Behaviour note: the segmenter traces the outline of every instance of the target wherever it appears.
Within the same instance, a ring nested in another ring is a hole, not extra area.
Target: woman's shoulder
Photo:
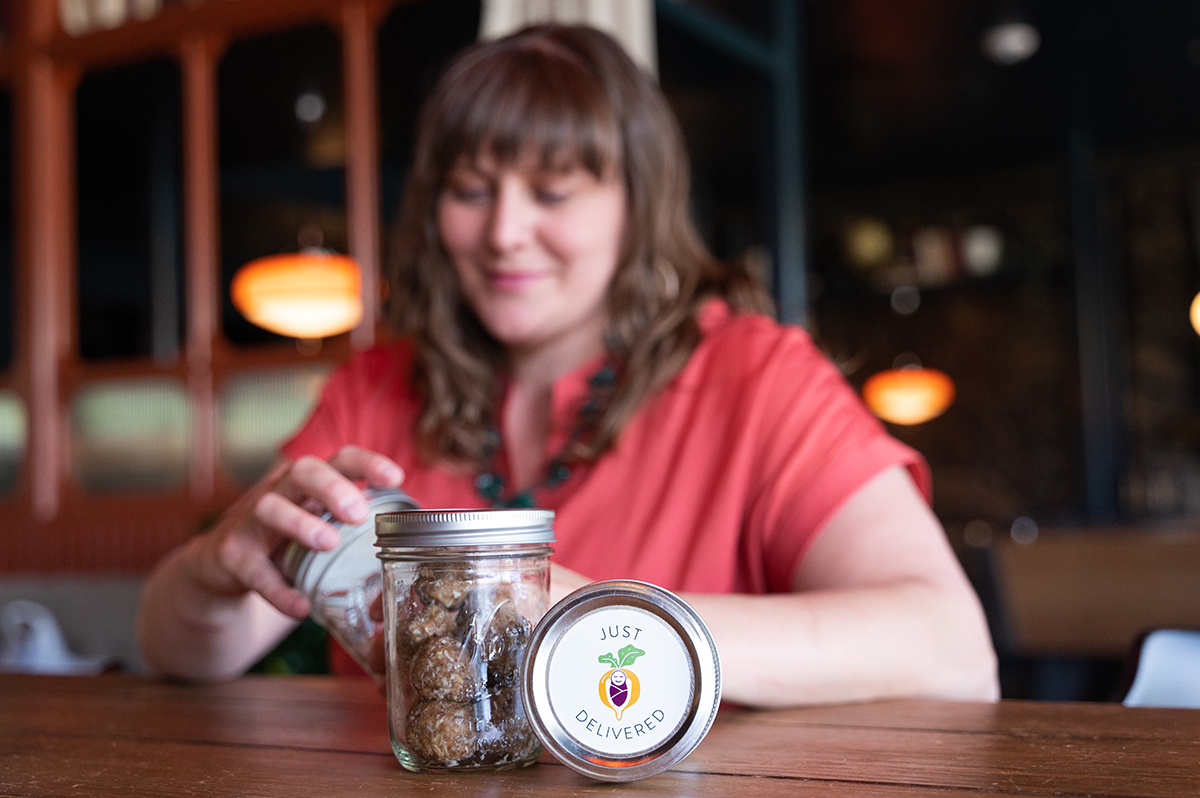
[[[689,365],[707,368],[727,368],[749,372],[758,371],[769,361],[825,361],[824,357],[816,347],[807,331],[796,325],[783,324],[771,317],[757,312],[735,312],[724,300],[714,299],[706,302],[700,309],[697,318],[702,337]]]

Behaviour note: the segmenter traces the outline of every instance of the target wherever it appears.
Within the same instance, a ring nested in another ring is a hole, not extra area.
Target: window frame
[[[344,360],[352,351],[371,347],[377,338],[382,231],[380,223],[376,35],[383,16],[404,0],[212,0],[196,5],[174,5],[145,20],[71,37],[59,25],[59,4],[25,0],[17,5],[12,34],[0,51],[0,83],[13,92],[14,156],[14,350],[10,368],[0,372],[0,388],[14,390],[26,404],[28,427],[25,458],[14,492],[0,498],[0,509],[12,522],[0,539],[0,570],[142,571],[213,518],[245,489],[221,475],[216,405],[225,381],[247,371]],[[314,24],[328,25],[341,40],[347,157],[345,168],[349,253],[361,265],[365,298],[363,319],[353,331],[326,340],[317,358],[280,346],[235,347],[224,338],[219,325],[220,295],[219,190],[217,172],[217,67],[226,45],[237,39]],[[182,223],[186,327],[179,357],[166,365],[145,357],[86,362],[79,356],[77,334],[74,91],[84,73],[162,57],[176,61],[181,73]],[[100,380],[151,376],[173,377],[187,386],[194,420],[188,482],[184,489],[157,493],[93,493],[73,482],[68,451],[70,401],[78,390]]]

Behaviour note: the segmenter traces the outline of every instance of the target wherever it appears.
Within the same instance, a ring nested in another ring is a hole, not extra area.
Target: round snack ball
[[[414,655],[411,666],[410,684],[425,699],[469,702],[480,692],[481,684],[476,674],[482,670],[464,650],[462,644],[450,637],[434,637],[425,643]]]
[[[507,659],[519,660],[520,654],[529,638],[532,628],[530,622],[520,614],[511,602],[506,602],[495,607],[483,628],[482,650],[485,660],[492,663]]]
[[[481,658],[490,664],[505,659],[518,659],[532,631],[532,624],[520,614],[507,586],[493,590],[484,588],[472,591],[458,617],[459,636],[470,640],[479,648]]]
[[[481,662],[486,663],[486,680],[488,688],[493,690],[516,682],[521,658],[532,631],[532,624],[520,614],[508,588],[502,587],[498,589],[479,588],[473,591],[459,612],[457,636],[464,640],[465,645]]]
[[[471,588],[472,576],[470,567],[463,563],[453,563],[445,565],[423,565],[419,568],[417,578],[413,585],[422,601],[427,605],[435,603],[449,609],[456,609],[464,602]]]
[[[469,757],[476,751],[475,709],[469,704],[433,700],[419,702],[408,712],[405,742],[412,752],[430,764],[453,765]]]
[[[508,687],[501,690],[490,698],[490,724],[479,732],[477,744],[482,760],[489,764],[520,761],[536,753],[540,745],[534,737],[531,727],[526,719],[519,691],[516,687]]]
[[[402,642],[402,648],[417,649],[430,638],[452,634],[456,627],[456,613],[436,603],[431,603],[411,618],[400,622],[398,639]]]

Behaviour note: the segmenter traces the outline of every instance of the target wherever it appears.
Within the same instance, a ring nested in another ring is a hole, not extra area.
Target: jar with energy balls
[[[382,562],[389,732],[394,753],[405,768],[415,771],[476,771],[514,768],[534,763],[543,750],[529,723],[521,696],[520,665],[535,625],[548,608],[550,544],[554,543],[553,511],[530,509],[407,511],[380,514],[376,519],[378,556]]]
[[[286,579],[310,600],[313,620],[328,631],[366,671],[380,683],[385,679],[380,640],[382,633],[378,603],[382,593],[382,574],[374,543],[375,518],[378,513],[417,508],[418,504],[401,489],[367,489],[364,494],[368,507],[367,518],[356,524],[338,522],[329,512],[321,517],[339,531],[339,544],[329,551],[314,551],[293,540],[276,553],[275,563]]]

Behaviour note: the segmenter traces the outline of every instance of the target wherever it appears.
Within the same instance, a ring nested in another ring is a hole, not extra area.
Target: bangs
[[[580,165],[599,179],[619,169],[622,159],[619,125],[614,108],[601,83],[571,51],[542,42],[535,46],[510,46],[487,51],[446,76],[455,90],[447,91],[434,159],[442,175],[462,157],[477,160],[486,154],[507,166],[533,156],[542,170],[565,171]]]

